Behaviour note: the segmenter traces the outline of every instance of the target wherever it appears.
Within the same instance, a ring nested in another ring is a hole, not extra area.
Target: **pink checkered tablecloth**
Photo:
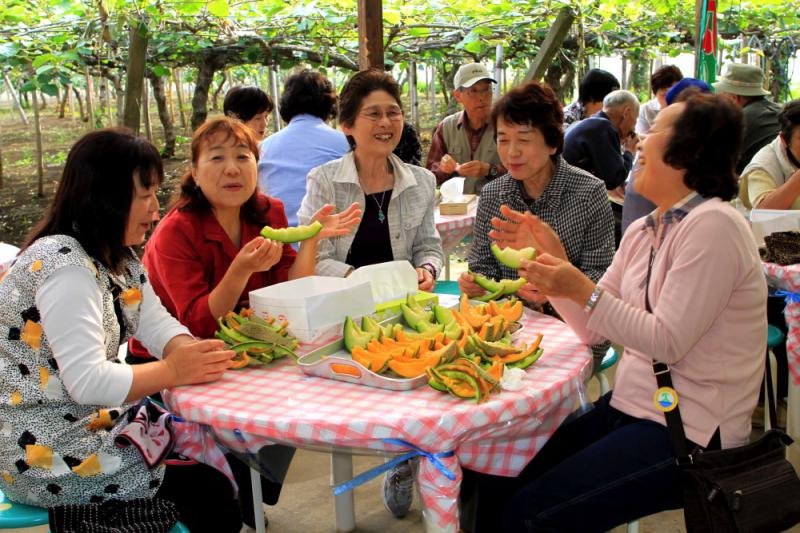
[[[435,211],[435,226],[439,233],[442,240],[442,247],[446,253],[454,248],[467,236],[472,234],[477,210],[477,201],[470,204],[467,214],[461,215],[440,215],[438,205]]]
[[[427,387],[401,392],[379,389],[306,375],[289,361],[268,367],[227,372],[221,381],[210,384],[178,388],[166,393],[165,398],[175,413],[186,419],[211,426],[219,440],[232,449],[253,453],[263,446],[277,442],[298,446],[369,449],[395,453],[409,451],[403,447],[385,443],[383,439],[392,438],[409,442],[430,453],[455,452],[455,456],[439,459],[455,476],[455,481],[448,480],[425,456],[421,458],[418,479],[422,495],[426,523],[435,524],[439,530],[455,532],[458,528],[457,500],[462,475],[460,465],[491,474],[511,476],[518,474],[543,445],[574,407],[579,390],[591,372],[591,353],[566,324],[544,315],[526,312],[519,340],[530,342],[538,331],[543,333],[544,355],[528,371],[524,389],[514,392],[504,391],[479,404],[455,398]],[[302,346],[298,353],[306,353],[319,346]]]
[[[788,329],[786,343],[788,366],[794,384],[800,385],[800,302],[788,301],[784,311]],[[762,266],[769,286],[773,288],[794,293],[800,292],[800,264],[788,265],[784,266],[763,261]]]

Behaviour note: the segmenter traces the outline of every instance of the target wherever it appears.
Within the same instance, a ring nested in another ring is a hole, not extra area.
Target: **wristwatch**
[[[426,263],[419,266],[422,268],[430,272],[434,280],[438,279],[437,278],[437,273],[438,275],[436,268],[430,263]]]
[[[499,170],[497,166],[493,164],[489,164],[489,171],[486,177],[490,180],[495,179],[499,174]]]

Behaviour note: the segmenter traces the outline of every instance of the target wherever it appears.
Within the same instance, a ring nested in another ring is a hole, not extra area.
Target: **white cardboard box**
[[[257,314],[264,318],[270,315],[280,320],[284,319],[289,322],[288,332],[303,342],[311,342],[327,334],[340,330],[347,316],[357,317],[374,312],[375,304],[369,282],[359,282],[346,278],[315,276],[311,276],[273,285],[249,292],[250,305]]]

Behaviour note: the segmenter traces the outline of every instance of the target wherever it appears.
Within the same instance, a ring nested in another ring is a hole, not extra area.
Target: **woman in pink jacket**
[[[663,110],[640,148],[641,169],[635,177],[635,189],[658,206],[655,211],[631,224],[610,267],[597,285],[569,263],[556,233],[532,215],[505,210],[506,221],[496,220],[490,236],[502,246],[535,246],[540,252],[535,261],[523,261],[519,274],[537,287],[586,344],[595,344],[607,338],[626,347],[618,367],[614,390],[595,403],[592,410],[563,424],[516,480],[468,473],[466,478],[477,485],[478,524],[464,524],[471,531],[496,530],[500,520],[508,531],[605,531],[643,516],[683,506],[681,479],[662,410],[654,403],[657,389],[653,360],[667,364],[677,393],[689,450],[726,448],[746,444],[763,374],[766,339],[766,285],[756,245],[744,218],[727,202],[737,195],[735,168],[741,142],[742,113],[722,97],[699,94]],[[504,514],[492,524],[490,495]]]

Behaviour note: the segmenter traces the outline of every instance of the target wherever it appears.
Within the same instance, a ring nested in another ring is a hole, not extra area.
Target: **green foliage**
[[[96,3],[83,0],[52,0],[40,2],[5,0],[0,5],[0,68],[10,69],[25,78],[24,89],[38,88],[50,94],[60,85],[73,82],[86,66],[103,76],[118,73],[126,64],[129,23],[142,20],[139,31],[148,31],[148,67],[157,76],[168,76],[170,68],[196,65],[208,50],[235,47],[234,64],[266,65],[275,62],[286,69],[301,61],[324,67],[337,58],[345,58],[354,66],[358,51],[357,0],[183,0],[179,1],[147,0],[101,0],[108,18],[102,19]],[[396,64],[406,61],[456,63],[493,56],[496,43],[503,43],[505,66],[525,69],[561,9],[568,8],[578,15],[562,54],[570,63],[578,60],[578,46],[584,45],[583,56],[616,54],[645,57],[660,52],[673,55],[693,49],[695,0],[395,0],[384,0],[383,13],[387,64]],[[759,36],[765,43],[787,38],[797,41],[800,34],[800,0],[719,0],[718,30],[731,39],[743,34]],[[185,79],[191,82],[192,69],[187,69]],[[585,40],[578,41],[579,28]]]

